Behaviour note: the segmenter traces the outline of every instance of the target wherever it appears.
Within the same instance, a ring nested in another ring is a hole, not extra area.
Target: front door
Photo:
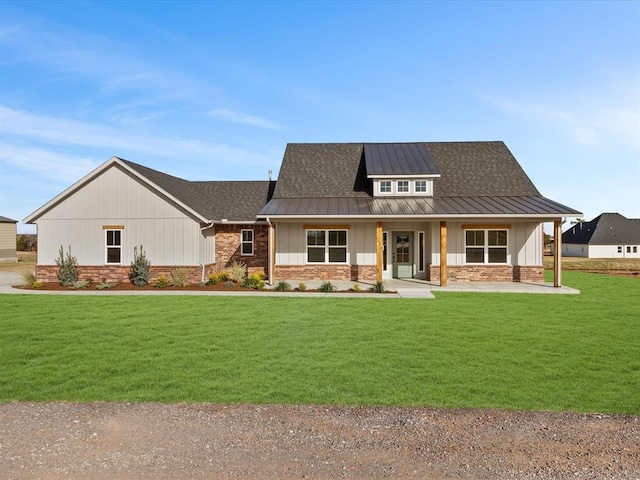
[[[413,242],[413,232],[393,232],[393,278],[410,278],[414,276],[413,265],[413,250],[412,246]]]

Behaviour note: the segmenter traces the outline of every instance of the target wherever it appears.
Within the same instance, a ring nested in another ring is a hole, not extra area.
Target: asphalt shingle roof
[[[270,199],[275,185],[275,181],[189,181],[119,158],[122,162],[183,203],[210,221],[225,219],[231,221],[255,221],[259,211]]]
[[[640,219],[629,219],[618,213],[603,213],[590,221],[573,225],[562,234],[562,243],[574,244],[607,245],[632,244],[640,245]]]
[[[0,216],[0,223],[17,223],[17,221],[9,218],[7,217]]]

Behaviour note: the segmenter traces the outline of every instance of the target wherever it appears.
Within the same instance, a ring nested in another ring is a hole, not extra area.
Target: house
[[[280,280],[337,279],[368,282],[394,278],[420,278],[446,285],[447,279],[482,281],[543,281],[543,222],[553,221],[559,241],[562,216],[580,216],[580,212],[542,197],[503,142],[428,142],[404,143],[287,144],[277,182],[190,182],[114,157],[24,219],[27,223],[37,223],[39,236],[37,277],[46,281],[55,281],[55,261],[61,246],[70,246],[80,265],[80,275],[97,279],[125,279],[135,246],[143,244],[156,277],[178,266],[191,268],[194,278],[203,279],[209,272],[223,270],[234,260],[244,261],[251,270],[264,270],[271,284]],[[556,257],[555,284],[560,285],[560,257]]]
[[[0,216],[0,263],[10,263],[17,262],[18,260],[16,248],[17,230],[17,221],[6,217]]]
[[[572,226],[562,234],[562,255],[569,257],[602,258],[640,258],[640,219],[629,219],[618,213],[604,213],[588,222],[580,222]]]

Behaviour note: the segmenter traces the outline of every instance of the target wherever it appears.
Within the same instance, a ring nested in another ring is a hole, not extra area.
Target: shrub
[[[229,280],[227,280],[224,284],[224,286],[228,288],[232,288],[235,284],[233,281]]]
[[[298,290],[303,291],[305,291],[307,288],[306,284],[304,282],[300,282],[298,286]]]
[[[206,284],[209,285],[215,285],[218,283],[219,279],[219,275],[214,273],[213,273],[209,275]]]
[[[264,275],[259,273],[254,273],[245,279],[243,283],[243,287],[248,288],[252,288],[258,290],[262,290],[265,285],[264,278],[263,280]]]
[[[247,265],[241,262],[234,261],[230,267],[229,276],[229,280],[236,282],[242,282],[247,276]]]
[[[355,283],[352,288],[351,290],[357,293],[360,293],[362,291],[361,287],[359,283]]]
[[[147,258],[142,245],[140,245],[140,249],[138,253],[138,247],[134,247],[134,258],[131,264],[131,271],[129,277],[133,284],[140,287],[145,286],[149,283],[151,263]]]
[[[116,285],[116,283],[114,282],[107,282],[106,279],[103,279],[102,282],[96,285],[96,289],[101,290],[114,288]]]
[[[377,293],[384,293],[386,292],[386,288],[383,283],[383,282],[379,281],[381,282],[375,282],[369,289],[370,292]]]
[[[160,276],[156,281],[154,285],[155,287],[160,289],[165,288],[169,286],[169,282],[168,281],[164,276]]]
[[[288,283],[284,281],[279,281],[275,288],[276,291],[283,292],[290,291],[291,289],[291,285]]]
[[[190,283],[189,279],[191,275],[190,270],[185,268],[176,268],[172,270],[170,276],[171,276],[170,283],[173,286],[182,287],[187,287]]]
[[[324,281],[321,285],[318,290],[321,292],[325,293],[329,293],[337,291],[337,287],[334,285],[329,281]]]
[[[88,280],[80,280],[82,281],[77,281],[72,284],[72,288],[75,289],[83,289],[87,288],[90,283],[90,281]]]
[[[57,277],[59,281],[60,285],[71,286],[78,280],[78,265],[76,257],[72,257],[70,246],[68,248],[68,252],[65,257],[62,245],[61,244],[59,252],[59,257],[55,260],[58,267]]]
[[[43,283],[39,281],[35,281],[31,286],[32,288],[37,289],[41,288],[43,285]]]
[[[218,274],[218,281],[223,282],[225,282],[229,280],[229,276],[228,272],[224,271],[223,271]]]
[[[34,272],[29,270],[21,271],[21,275],[25,284],[22,285],[32,287],[38,281]]]

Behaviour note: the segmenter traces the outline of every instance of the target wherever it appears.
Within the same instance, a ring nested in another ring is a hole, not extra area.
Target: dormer
[[[371,179],[373,183],[373,197],[384,196],[433,196],[433,179],[440,177],[440,173],[428,153],[424,144],[416,143],[381,143],[379,144],[364,144],[364,154],[367,174],[367,178]]]

